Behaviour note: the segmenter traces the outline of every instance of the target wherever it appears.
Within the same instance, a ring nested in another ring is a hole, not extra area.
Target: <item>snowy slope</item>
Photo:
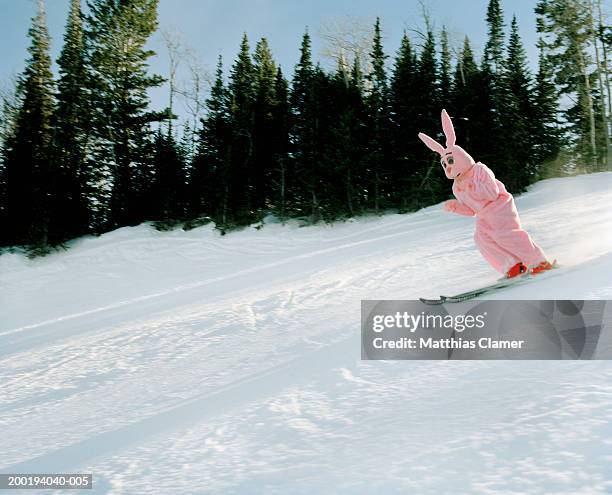
[[[412,299],[473,288],[498,277],[479,257],[472,240],[473,219],[443,213],[438,205],[413,214],[361,219],[341,224],[303,228],[271,224],[221,237],[207,226],[188,232],[159,233],[147,226],[121,229],[98,238],[79,240],[71,250],[32,261],[13,254],[0,256],[0,472],[94,472],[95,493],[513,493],[610,493],[612,489],[612,365],[607,362],[361,362],[359,350],[360,299]],[[564,269],[552,278],[507,290],[497,298],[612,298],[612,172],[543,181],[517,200],[525,228]]]

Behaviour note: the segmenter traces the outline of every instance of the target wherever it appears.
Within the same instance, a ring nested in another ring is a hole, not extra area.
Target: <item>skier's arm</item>
[[[474,216],[475,212],[468,206],[462,203],[457,200],[449,200],[445,202],[443,207],[445,211],[452,212],[460,215],[467,216]]]
[[[498,198],[499,193],[499,189],[493,172],[487,167],[480,163],[474,164],[474,168],[472,182],[468,185],[473,195],[474,199],[492,201]]]

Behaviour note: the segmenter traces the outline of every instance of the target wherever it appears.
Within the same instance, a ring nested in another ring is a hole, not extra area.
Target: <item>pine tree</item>
[[[451,107],[456,115],[454,125],[466,128],[461,134],[467,147],[472,145],[469,131],[468,133],[469,125],[475,116],[474,109],[475,99],[478,97],[477,90],[479,75],[479,69],[475,61],[473,52],[469,38],[465,36],[463,46],[458,58],[455,71],[452,89],[452,102]]]
[[[50,235],[57,242],[86,233],[89,229],[88,187],[93,178],[91,172],[86,165],[86,151],[89,132],[89,103],[85,90],[88,74],[86,67],[83,22],[80,0],[71,0],[69,15],[64,38],[64,44],[58,61],[59,75],[56,110],[54,116],[53,162],[57,174],[56,201],[52,208]]]
[[[420,124],[414,116],[420,95],[416,93],[416,80],[417,60],[409,39],[405,31],[396,57],[390,85],[390,94],[391,116],[393,128],[392,137],[393,166],[392,183],[395,187],[394,201],[399,204],[401,210],[404,211],[417,205],[412,203],[412,192],[417,186],[414,173],[416,166],[415,157],[421,154],[421,143],[415,137],[419,131]]]
[[[542,37],[542,43],[546,50],[546,56],[554,75],[559,94],[574,103],[562,112],[566,133],[566,139],[570,142],[570,146],[580,162],[593,170],[606,161],[605,133],[599,113],[603,110],[602,95],[597,91],[595,83],[597,70],[592,70],[592,59],[589,48],[592,38],[592,24],[590,2],[582,0],[539,0],[535,10],[538,17],[538,30]]]
[[[210,216],[220,225],[222,229],[230,223],[230,213],[229,209],[231,179],[230,145],[231,138],[230,115],[230,104],[228,91],[224,84],[222,57],[219,55],[215,80],[211,90],[210,96],[206,101],[206,115],[202,120],[202,128],[199,135],[198,150],[193,162],[190,180],[190,214],[194,217]]]
[[[588,17],[590,22],[589,31],[595,57],[595,71],[597,86],[598,97],[596,102],[597,110],[600,115],[600,126],[604,150],[602,154],[603,155],[602,164],[608,168],[612,165],[612,160],[609,122],[610,124],[610,117],[609,112],[611,103],[610,100],[611,92],[607,65],[607,48],[602,38],[603,26],[603,21],[601,5],[601,0],[590,1],[588,7],[589,14]],[[596,20],[595,5],[597,6],[599,20]]]
[[[92,152],[88,158],[100,179],[107,178],[95,200],[101,207],[96,216],[97,229],[102,229],[135,224],[150,216],[149,205],[143,200],[151,186],[154,172],[151,164],[152,134],[149,123],[163,121],[167,116],[169,111],[153,112],[148,110],[149,104],[148,89],[162,84],[163,77],[148,74],[148,59],[155,54],[144,47],[157,28],[157,8],[159,0],[90,0],[86,34],[88,61],[92,75],[88,96],[93,105],[92,112]],[[110,197],[106,193],[110,185]]]
[[[31,41],[28,51],[30,55],[19,81],[19,92],[22,96],[22,102],[18,112],[14,133],[5,144],[5,155],[4,162],[6,182],[6,216],[2,235],[4,244],[18,244],[43,245],[47,243],[49,221],[48,208],[52,200],[55,171],[50,168],[52,133],[53,93],[54,89],[49,52],[50,41],[46,25],[46,18],[43,0],[39,0],[38,9],[28,33]]]
[[[249,43],[246,34],[244,34],[237,59],[231,69],[229,86],[230,102],[230,114],[232,134],[231,145],[231,167],[228,210],[232,221],[238,224],[248,224],[256,218],[254,210],[254,189],[252,165],[254,141],[253,137],[255,91],[255,72],[251,58]]]
[[[440,86],[440,99],[443,106],[448,106],[450,102],[452,86],[451,77],[451,55],[449,45],[448,34],[444,26],[441,32],[441,41],[440,64],[439,74]]]
[[[370,55],[372,70],[367,76],[368,90],[366,97],[366,105],[368,117],[369,138],[366,158],[369,178],[369,183],[368,187],[370,200],[370,206],[377,214],[385,204],[384,182],[386,173],[385,168],[388,149],[389,112],[388,89],[385,67],[385,61],[388,56],[383,52],[381,33],[380,18],[377,18],[374,28],[374,36]]]
[[[351,214],[361,212],[367,203],[367,196],[364,192],[367,186],[366,179],[366,164],[365,156],[368,132],[365,99],[365,82],[363,73],[361,69],[361,63],[358,57],[353,60],[353,65],[351,69],[349,92],[349,106],[353,112],[351,126],[352,124],[352,157],[351,164],[352,168],[350,178],[347,176],[347,205],[348,209]]]
[[[487,148],[481,150],[480,159],[492,167],[497,176],[503,180],[512,172],[507,163],[503,162],[505,155],[503,130],[502,129],[505,119],[502,109],[504,57],[505,48],[504,43],[505,33],[503,12],[499,0],[489,0],[486,16],[486,20],[488,35],[484,51],[479,78],[480,110],[477,114],[481,120],[482,124],[474,123],[474,127],[480,127],[474,134],[474,138],[478,139],[478,146],[484,139],[487,144]]]
[[[538,43],[539,51],[539,61],[534,98],[535,116],[533,130],[535,161],[538,165],[549,164],[556,159],[561,149],[560,131],[557,120],[558,106],[558,96],[549,61],[544,52],[545,48],[541,39]]]
[[[422,124],[428,129],[437,126],[439,129],[440,112],[440,108],[438,72],[438,65],[436,57],[436,47],[434,34],[432,31],[428,31],[425,42],[417,62],[416,87],[418,94],[423,95],[428,95],[428,98],[419,98],[419,104],[416,108],[416,113]]]
[[[22,102],[22,98],[17,80],[15,80],[0,91],[0,149],[3,149],[9,138],[14,135],[16,127],[19,110]]]
[[[325,180],[327,183],[325,189],[326,218],[333,219],[355,215],[361,208],[359,192],[363,178],[361,174],[364,163],[364,110],[363,91],[359,66],[359,59],[355,57],[353,67],[350,71],[343,59],[339,60],[337,71],[329,81],[325,100],[329,118],[329,127],[326,131],[327,148],[324,153],[326,164]]]
[[[155,175],[151,190],[150,200],[153,206],[150,219],[158,220],[162,229],[170,226],[175,222],[184,218],[186,205],[186,180],[185,159],[183,151],[174,138],[172,134],[164,133],[160,127],[156,134],[154,146],[153,164]]]
[[[317,186],[319,181],[320,165],[317,160],[316,141],[316,134],[318,126],[316,111],[315,88],[315,70],[312,63],[310,37],[307,30],[303,36],[300,51],[300,59],[295,69],[290,96],[291,116],[291,138],[296,180],[293,193],[295,214],[300,215],[309,215],[312,221],[319,220],[319,201],[317,195]]]
[[[289,156],[289,130],[290,120],[289,97],[289,87],[280,67],[278,67],[274,84],[275,101],[272,111],[273,138],[271,146],[272,150],[273,164],[270,180],[271,188],[271,195],[270,199],[273,210],[283,222],[286,218],[289,206],[292,200],[291,195],[292,185],[294,181],[294,175]]]
[[[436,46],[434,32],[428,28],[426,40],[418,59],[417,66],[415,93],[422,96],[416,101],[414,114],[421,128],[419,129],[431,136],[436,136],[440,131],[440,113],[441,109],[438,64],[436,57]],[[444,178],[440,168],[438,159],[433,159],[431,154],[424,146],[420,146],[415,157],[416,166],[414,171],[416,184],[413,207],[434,204],[447,194],[442,191],[449,190],[444,183]],[[429,95],[424,99],[422,95]]]
[[[469,38],[466,36],[457,63],[453,80],[452,101],[452,114],[454,126],[457,134],[460,138],[461,145],[468,150],[475,160],[487,163],[494,168],[498,167],[488,159],[495,160],[498,156],[490,151],[493,144],[488,133],[492,126],[491,98],[488,92],[490,85],[485,79],[486,70],[480,70],[475,61]]]
[[[503,122],[502,132],[504,137],[503,144],[507,149],[497,158],[501,161],[506,161],[506,186],[513,191],[520,191],[536,179],[537,172],[534,157],[533,125],[536,116],[532,99],[532,78],[527,65],[526,55],[520,39],[516,17],[513,16],[507,50],[507,57],[505,61],[500,83],[500,99]]]
[[[342,164],[342,158],[338,156],[338,138],[344,140],[347,136],[340,136],[335,131],[342,108],[341,98],[342,92],[334,76],[327,73],[317,64],[314,70],[313,81],[314,123],[314,154],[315,172],[312,182],[312,190],[315,194],[317,203],[312,219],[330,221],[340,216],[341,204],[339,192],[342,186],[341,173],[338,167],[338,161]]]
[[[0,94],[0,224],[6,225],[7,220],[7,171],[5,162],[8,157],[7,155],[10,139],[15,135],[21,102],[17,81],[13,81],[15,83]],[[6,234],[0,234],[0,245],[1,247],[7,238]]]
[[[257,44],[254,55],[255,89],[253,136],[253,155],[252,166],[250,167],[252,178],[253,209],[259,212],[258,217],[262,218],[264,209],[270,207],[272,192],[270,187],[274,170],[275,151],[274,144],[276,138],[274,124],[276,100],[276,66],[266,39],[262,38]]]
[[[486,20],[488,28],[488,38],[485,47],[483,64],[488,68],[491,73],[495,76],[499,75],[503,68],[504,52],[504,27],[503,14],[499,0],[490,0],[487,9]]]

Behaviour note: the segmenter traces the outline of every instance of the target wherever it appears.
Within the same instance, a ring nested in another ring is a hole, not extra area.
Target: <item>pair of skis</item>
[[[421,302],[431,305],[438,305],[446,303],[457,303],[473,299],[477,297],[504,289],[508,287],[523,284],[533,279],[538,276],[528,273],[509,279],[503,279],[496,283],[451,296],[442,296],[438,299],[432,299],[420,298]],[[556,260],[553,264],[553,269],[558,267]]]

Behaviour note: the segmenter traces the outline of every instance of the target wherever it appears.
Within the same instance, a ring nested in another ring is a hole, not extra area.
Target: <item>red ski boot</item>
[[[506,274],[506,278],[510,279],[523,274],[527,272],[527,268],[521,261],[510,268]]]
[[[543,261],[536,266],[532,268],[531,267],[530,273],[532,274],[536,274],[549,270],[553,268],[553,264],[547,261]]]

